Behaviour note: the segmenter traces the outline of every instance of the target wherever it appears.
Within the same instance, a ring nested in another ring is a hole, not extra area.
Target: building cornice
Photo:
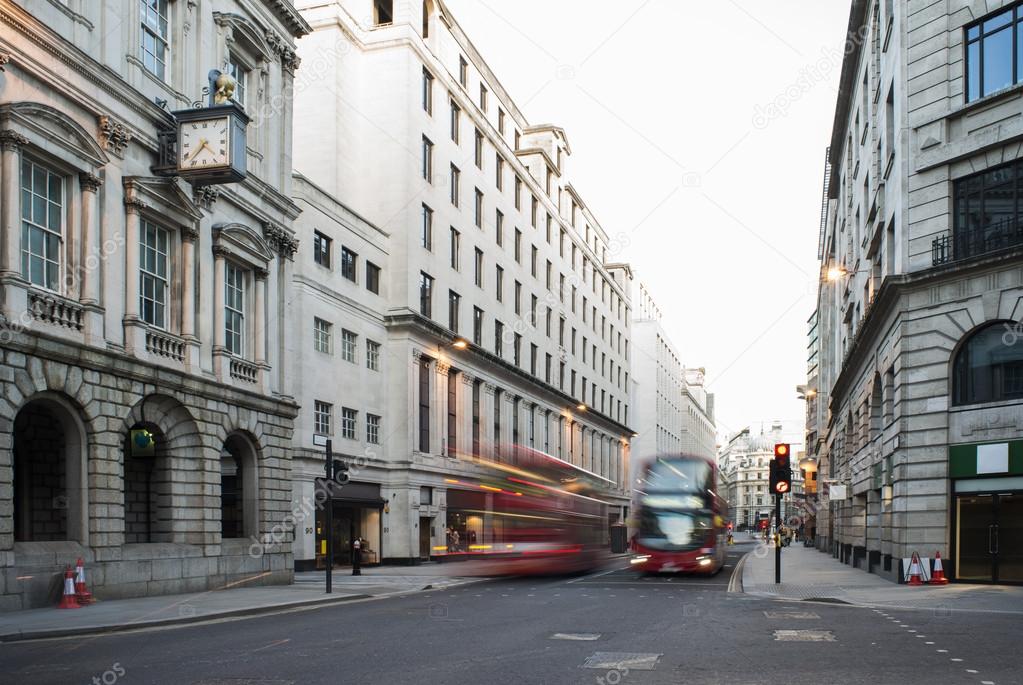
[[[558,399],[552,403],[574,408],[579,404],[579,400],[551,385],[534,377],[523,370],[477,345],[469,343],[467,348],[461,351],[462,354],[471,354],[488,364],[497,367],[521,380],[525,384],[538,388],[544,393]],[[448,329],[416,313],[385,315],[384,322],[387,329],[410,330],[432,339],[438,347],[449,347],[454,340],[461,337],[453,335]],[[612,428],[624,437],[631,436],[634,432],[630,427],[588,406],[584,415],[594,423],[601,423]]]

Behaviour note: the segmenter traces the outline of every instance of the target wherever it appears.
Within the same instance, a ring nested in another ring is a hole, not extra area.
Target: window
[[[460,232],[453,227],[450,227],[450,266],[457,271],[460,269]]]
[[[144,67],[162,81],[166,79],[166,68],[169,38],[170,33],[169,26],[168,0],[140,0],[141,18],[141,59]]]
[[[167,231],[143,219],[140,223],[140,292],[140,315],[143,321],[158,328],[167,328],[168,259],[168,251],[169,235]]]
[[[552,308],[548,305],[546,312],[546,334],[549,339],[552,334],[552,318],[553,312]]]
[[[475,252],[475,264],[474,262],[475,269],[474,274],[475,286],[482,288],[483,286],[483,251],[476,247]]]
[[[494,330],[494,351],[497,356],[502,356],[503,352],[503,343],[504,327],[503,323],[499,321],[495,321]]]
[[[342,407],[341,437],[345,439],[356,440],[357,418],[357,410],[350,408]]]
[[[474,222],[477,227],[482,229],[483,225],[483,205],[484,195],[477,187],[475,190],[475,209]]]
[[[467,62],[464,57],[460,56],[459,59],[459,81],[463,88],[467,88],[468,76],[468,66]]]
[[[970,102],[1018,83],[1023,79],[1023,4],[1007,9],[966,27],[966,100]]]
[[[64,179],[47,168],[23,158],[21,183],[22,189],[22,274],[30,283],[52,290],[58,290],[60,285],[60,255],[62,251],[63,227],[65,219]]]
[[[482,346],[483,328],[483,323],[484,313],[479,307],[473,307],[473,342],[478,346]]]
[[[331,348],[332,342],[332,324],[314,316],[314,349],[319,352],[330,354],[332,350]]]
[[[391,24],[393,20],[393,0],[374,0],[374,15],[373,17],[375,25],[382,25]]]
[[[450,167],[450,201],[453,206],[458,207],[460,198],[460,171],[453,163]]]
[[[319,232],[314,232],[314,239],[313,243],[314,259],[315,263],[328,268],[331,268],[331,247],[332,239]]]
[[[998,167],[955,181],[954,185],[955,199],[954,227],[951,245],[939,238],[934,243],[934,255],[935,263],[957,259],[967,258],[1023,243],[1019,217],[1023,209],[1023,162],[1018,161],[1012,164]]]
[[[1019,399],[1023,399],[1023,337],[1014,334],[1016,324],[1012,322],[995,322],[972,334],[957,353],[954,363],[953,380],[953,404],[960,405]]]
[[[418,418],[419,426],[418,447],[420,452],[428,453],[430,449],[430,361],[422,358],[419,369],[419,414]]]
[[[379,444],[380,440],[380,430],[381,418],[379,415],[371,414],[366,414],[366,441],[370,444]]]
[[[537,277],[538,257],[538,249],[534,244],[531,248],[531,275],[535,278]]]
[[[522,240],[522,232],[517,228],[515,229],[514,246],[514,258],[517,263],[521,264]]]
[[[497,152],[495,158],[496,159],[495,168],[495,183],[498,190],[503,190],[503,182],[504,160]]]
[[[552,356],[550,353],[546,353],[545,358],[545,383],[551,383],[552,361]]]
[[[376,265],[367,261],[366,264],[366,289],[375,294],[379,294],[380,280],[380,268]]]
[[[332,404],[316,400],[314,403],[314,432],[318,435],[332,435]]]
[[[531,226],[536,229],[537,226],[538,202],[536,197],[532,195],[531,202]]]
[[[342,332],[342,359],[347,362],[356,363],[357,335],[353,332],[343,329]]]
[[[517,368],[521,364],[521,346],[522,338],[521,334],[515,333],[513,343],[513,362]]]
[[[516,174],[514,182],[514,205],[516,210],[521,210],[521,201],[522,179]]]
[[[482,132],[477,128],[475,131],[475,164],[479,169],[483,170],[484,138]]]
[[[498,302],[503,302],[503,281],[504,271],[501,266],[497,265],[496,268],[496,275],[495,279],[496,283],[496,298]]]
[[[428,183],[432,183],[433,155],[433,143],[427,137],[423,136],[422,141],[422,176]]]
[[[522,285],[517,279],[514,283],[514,310],[516,315],[521,315],[521,307]]]
[[[369,370],[380,371],[380,356],[381,344],[374,341],[366,340],[366,365]]]
[[[341,255],[341,275],[352,282],[356,282],[357,259],[358,255],[353,251],[342,246]]]
[[[535,377],[537,373],[538,349],[538,345],[531,343],[530,346],[530,373]]]
[[[529,324],[536,328],[538,322],[537,319],[537,311],[538,297],[533,293],[530,298],[530,313]]]
[[[432,115],[433,96],[433,89],[434,77],[424,66],[423,72],[422,87],[422,104],[423,108],[428,114]]]
[[[481,111],[485,113],[487,112],[488,102],[488,90],[482,82],[480,85],[479,102],[479,106]]]
[[[250,68],[235,55],[231,53],[227,65],[227,72],[235,81],[235,87],[232,99],[244,108],[245,104],[245,95],[248,84],[248,76],[250,72]]]
[[[551,292],[553,288],[553,266],[551,261],[547,259],[546,264],[546,288]]]
[[[433,210],[423,203],[422,208],[421,233],[421,244],[423,248],[432,251],[432,224]]]
[[[460,138],[459,134],[460,126],[460,107],[452,99],[450,102],[450,136],[452,141],[458,144]]]
[[[432,317],[432,302],[433,278],[424,272],[420,273],[420,310],[422,315],[428,318]]]
[[[457,334],[459,330],[460,295],[454,291],[449,291],[449,329],[453,332]]]
[[[225,347],[233,355],[243,355],[244,305],[244,273],[242,269],[232,263],[227,263],[225,274]]]
[[[452,370],[448,373],[447,380],[447,439],[446,452],[449,457],[453,457],[457,456],[457,427],[458,419],[457,388],[459,380],[457,372]]]

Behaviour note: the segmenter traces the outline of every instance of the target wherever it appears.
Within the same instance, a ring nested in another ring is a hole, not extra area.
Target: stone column
[[[472,405],[473,385],[476,379],[470,374],[463,371],[460,375],[461,379],[461,385],[459,392],[458,440],[460,453],[464,455],[472,455]]]
[[[482,457],[492,459],[495,455],[495,444],[493,427],[494,425],[493,419],[494,415],[495,395],[496,387],[490,383],[484,383],[481,401],[480,422],[480,441],[481,445],[480,449]]]
[[[254,269],[255,291],[254,306],[255,310],[254,323],[254,351],[253,360],[259,368],[259,385],[262,390],[266,391],[269,381],[268,375],[269,369],[267,362],[266,298],[267,282],[269,274],[267,270],[262,268]]]
[[[200,362],[199,356],[200,348],[200,342],[196,331],[195,320],[196,309],[195,300],[195,282],[196,271],[195,252],[196,244],[199,238],[199,231],[194,227],[188,227],[182,231],[181,240],[182,295],[181,300],[181,333],[186,345],[186,366],[191,370],[198,371]]]
[[[20,275],[20,231],[19,172],[19,151],[21,146],[29,144],[28,138],[9,130],[2,130],[0,134],[0,173],[2,173],[2,185],[0,185],[0,231],[3,235],[3,241],[0,245],[0,277]]]
[[[99,236],[100,219],[98,197],[98,190],[103,180],[90,173],[80,173],[79,178],[81,193],[81,242],[82,246],[81,261],[78,269],[79,277],[79,298],[85,309],[84,326],[86,341],[93,344],[101,342],[103,334],[103,326],[102,311],[100,307],[100,284],[105,265],[105,256],[101,251]]]
[[[144,333],[139,325],[139,288],[140,212],[145,206],[136,200],[125,200],[125,272],[124,281],[125,295],[123,320],[126,352],[136,353],[145,349]]]
[[[223,368],[223,360],[226,355],[225,310],[225,293],[226,261],[227,249],[221,246],[214,246],[212,250],[214,257],[214,273],[213,338],[214,343],[213,352],[214,372],[218,379],[223,381],[228,370]]]
[[[448,406],[447,391],[448,375],[451,368],[449,364],[438,360],[434,365],[434,374],[432,378],[431,428],[436,427],[436,430],[431,430],[431,452],[436,455],[447,456],[447,426],[447,416]]]

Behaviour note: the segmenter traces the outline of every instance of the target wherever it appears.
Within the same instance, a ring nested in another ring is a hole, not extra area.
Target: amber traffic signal
[[[774,458],[770,463],[770,491],[775,494],[782,495],[789,492],[791,488],[790,444],[785,443],[777,443],[774,449]]]

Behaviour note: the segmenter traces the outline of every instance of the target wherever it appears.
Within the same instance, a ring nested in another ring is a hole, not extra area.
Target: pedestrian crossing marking
[[[774,630],[774,637],[775,641],[787,641],[806,642],[827,641],[832,642],[836,641],[834,634],[830,631],[800,630]]]
[[[813,612],[797,611],[764,611],[765,618],[782,619],[820,619],[819,615]]]

